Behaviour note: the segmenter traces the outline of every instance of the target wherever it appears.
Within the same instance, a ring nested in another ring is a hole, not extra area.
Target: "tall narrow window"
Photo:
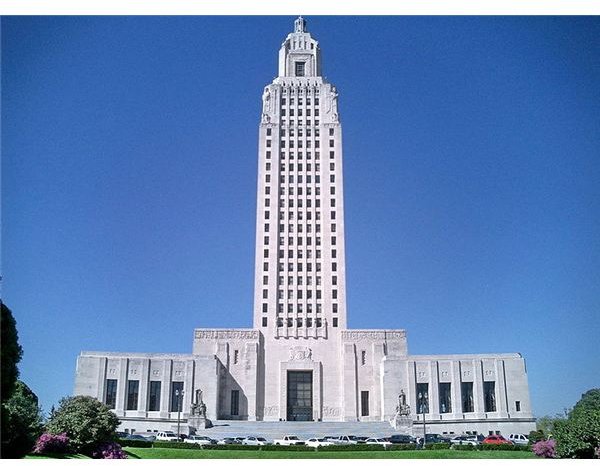
[[[170,412],[176,412],[181,410],[183,406],[183,402],[182,400],[183,396],[183,392],[184,382],[172,382],[171,385]]]
[[[428,387],[428,383],[417,383],[416,401],[417,411],[418,414],[429,413],[429,400]]]
[[[492,412],[496,411],[495,381],[485,381],[484,384],[484,396],[485,412]]]
[[[295,76],[300,77],[306,76],[305,75],[305,62],[295,62]]]
[[[462,382],[461,384],[462,412],[474,412],[473,391],[473,382]]]
[[[439,407],[440,413],[452,413],[451,394],[451,383],[439,383]]]
[[[239,414],[239,390],[232,390],[231,393],[231,399],[230,414],[233,416],[238,416]]]
[[[519,401],[515,401],[515,409],[517,412],[521,411],[521,402]]]
[[[117,383],[117,379],[107,379],[106,384],[106,389],[105,404],[111,409],[115,409],[116,405]]]
[[[135,380],[128,380],[127,399],[127,410],[137,410],[138,408],[139,385],[139,381]]]
[[[361,365],[363,365],[363,367],[366,363],[366,352],[367,351],[363,350],[361,352]]]
[[[150,381],[149,393],[148,404],[148,411],[160,411],[160,403],[161,381]]]
[[[369,392],[367,391],[361,391],[361,416],[369,416]]]

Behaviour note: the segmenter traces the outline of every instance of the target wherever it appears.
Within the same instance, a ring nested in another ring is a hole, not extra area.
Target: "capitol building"
[[[262,90],[262,112],[259,123],[253,328],[196,328],[190,354],[83,351],[77,360],[74,394],[92,396],[107,404],[121,420],[120,430],[144,432],[173,429],[178,417],[186,424],[196,391],[201,389],[207,417],[211,420],[337,422],[387,422],[395,417],[399,393],[404,393],[414,421],[425,416],[429,433],[508,433],[534,430],[525,360],[519,353],[424,355],[409,354],[405,329],[351,329],[347,327],[342,126],[337,87],[323,79],[320,45],[308,31],[305,19],[299,18],[279,49],[278,76]],[[177,395],[183,391],[181,405]]]

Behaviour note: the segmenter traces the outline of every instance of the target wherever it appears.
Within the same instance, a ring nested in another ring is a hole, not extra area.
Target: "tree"
[[[1,318],[0,322],[1,330],[1,388],[0,397],[2,404],[10,398],[15,388],[15,384],[19,375],[19,371],[17,365],[21,359],[22,355],[22,349],[18,342],[18,333],[16,327],[16,322],[9,308],[3,302],[1,305]]]
[[[53,417],[46,426],[47,433],[55,434],[66,433],[72,446],[76,452],[89,455],[101,444],[111,442],[114,438],[116,429],[120,422],[115,414],[104,404],[94,398],[87,396],[75,396],[62,398],[59,403],[59,407],[54,413]]]
[[[41,410],[38,404],[38,398],[24,382],[17,381],[11,398],[6,401],[3,407],[5,411],[5,420],[2,426],[2,449],[1,453],[3,458],[20,458],[24,456],[32,450],[38,437],[42,432],[42,425],[43,419]]]
[[[582,395],[581,399],[569,413],[567,419],[556,421],[554,425],[554,436],[557,442],[556,447],[557,454],[563,458],[593,458],[600,444],[600,389],[592,389]]]

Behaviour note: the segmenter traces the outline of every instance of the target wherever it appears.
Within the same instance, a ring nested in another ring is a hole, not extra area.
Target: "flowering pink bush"
[[[33,452],[42,454],[51,453],[68,453],[70,449],[69,444],[69,439],[66,433],[62,433],[57,435],[47,433],[43,433],[38,439]]]
[[[127,459],[127,455],[122,449],[121,445],[112,441],[111,443],[106,443],[101,445],[93,452],[92,457],[99,459]]]
[[[536,456],[547,458],[556,458],[556,444],[554,439],[547,440],[542,440],[537,442],[532,446],[532,450]]]

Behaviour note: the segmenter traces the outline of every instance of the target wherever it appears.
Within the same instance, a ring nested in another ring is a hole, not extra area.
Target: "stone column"
[[[258,343],[254,342],[245,342],[244,361],[244,380],[245,378],[244,388],[247,399],[247,412],[249,421],[256,421],[257,401],[257,387],[258,379],[257,375],[258,365]]]
[[[117,416],[122,417],[125,415],[126,405],[126,397],[128,381],[128,358],[119,358],[119,368],[118,387],[116,403],[116,412]]]
[[[380,386],[381,382],[381,362],[385,354],[384,349],[384,342],[372,344],[372,359],[371,363],[373,370],[373,374],[371,384],[370,403],[372,403],[370,414],[370,419],[381,419],[383,415],[382,405],[383,403],[382,395]]]
[[[482,360],[472,360],[473,380],[474,382],[473,386],[474,406],[474,410],[477,415],[481,418],[485,418],[484,400],[483,391],[483,387]]]
[[[461,382],[461,370],[459,361],[452,360],[450,364],[451,364],[452,384],[451,390],[453,418],[463,418],[462,411],[462,405]]]
[[[343,421],[356,421],[358,418],[357,403],[358,405],[357,392],[357,387],[356,360],[355,347],[354,343],[343,343],[343,388]]]
[[[140,385],[139,389],[138,410],[138,415],[145,417],[147,417],[148,398],[149,378],[149,373],[150,359],[143,359],[141,366]]]
[[[431,388],[429,396],[429,412],[431,420],[436,420],[441,419],[439,408],[439,370],[437,361],[429,361],[428,363],[430,376],[429,379]]]
[[[185,361],[184,392],[184,396],[182,402],[181,415],[187,417],[190,412],[190,407],[193,400],[194,392],[194,361],[192,360]]]
[[[170,417],[169,411],[170,407],[170,385],[172,373],[172,360],[163,360],[163,367],[161,381],[160,409],[160,418],[169,419]]]
[[[497,411],[500,417],[510,417],[508,413],[508,402],[506,390],[506,386],[504,366],[504,360],[495,359],[494,362],[496,377],[496,405]]]

